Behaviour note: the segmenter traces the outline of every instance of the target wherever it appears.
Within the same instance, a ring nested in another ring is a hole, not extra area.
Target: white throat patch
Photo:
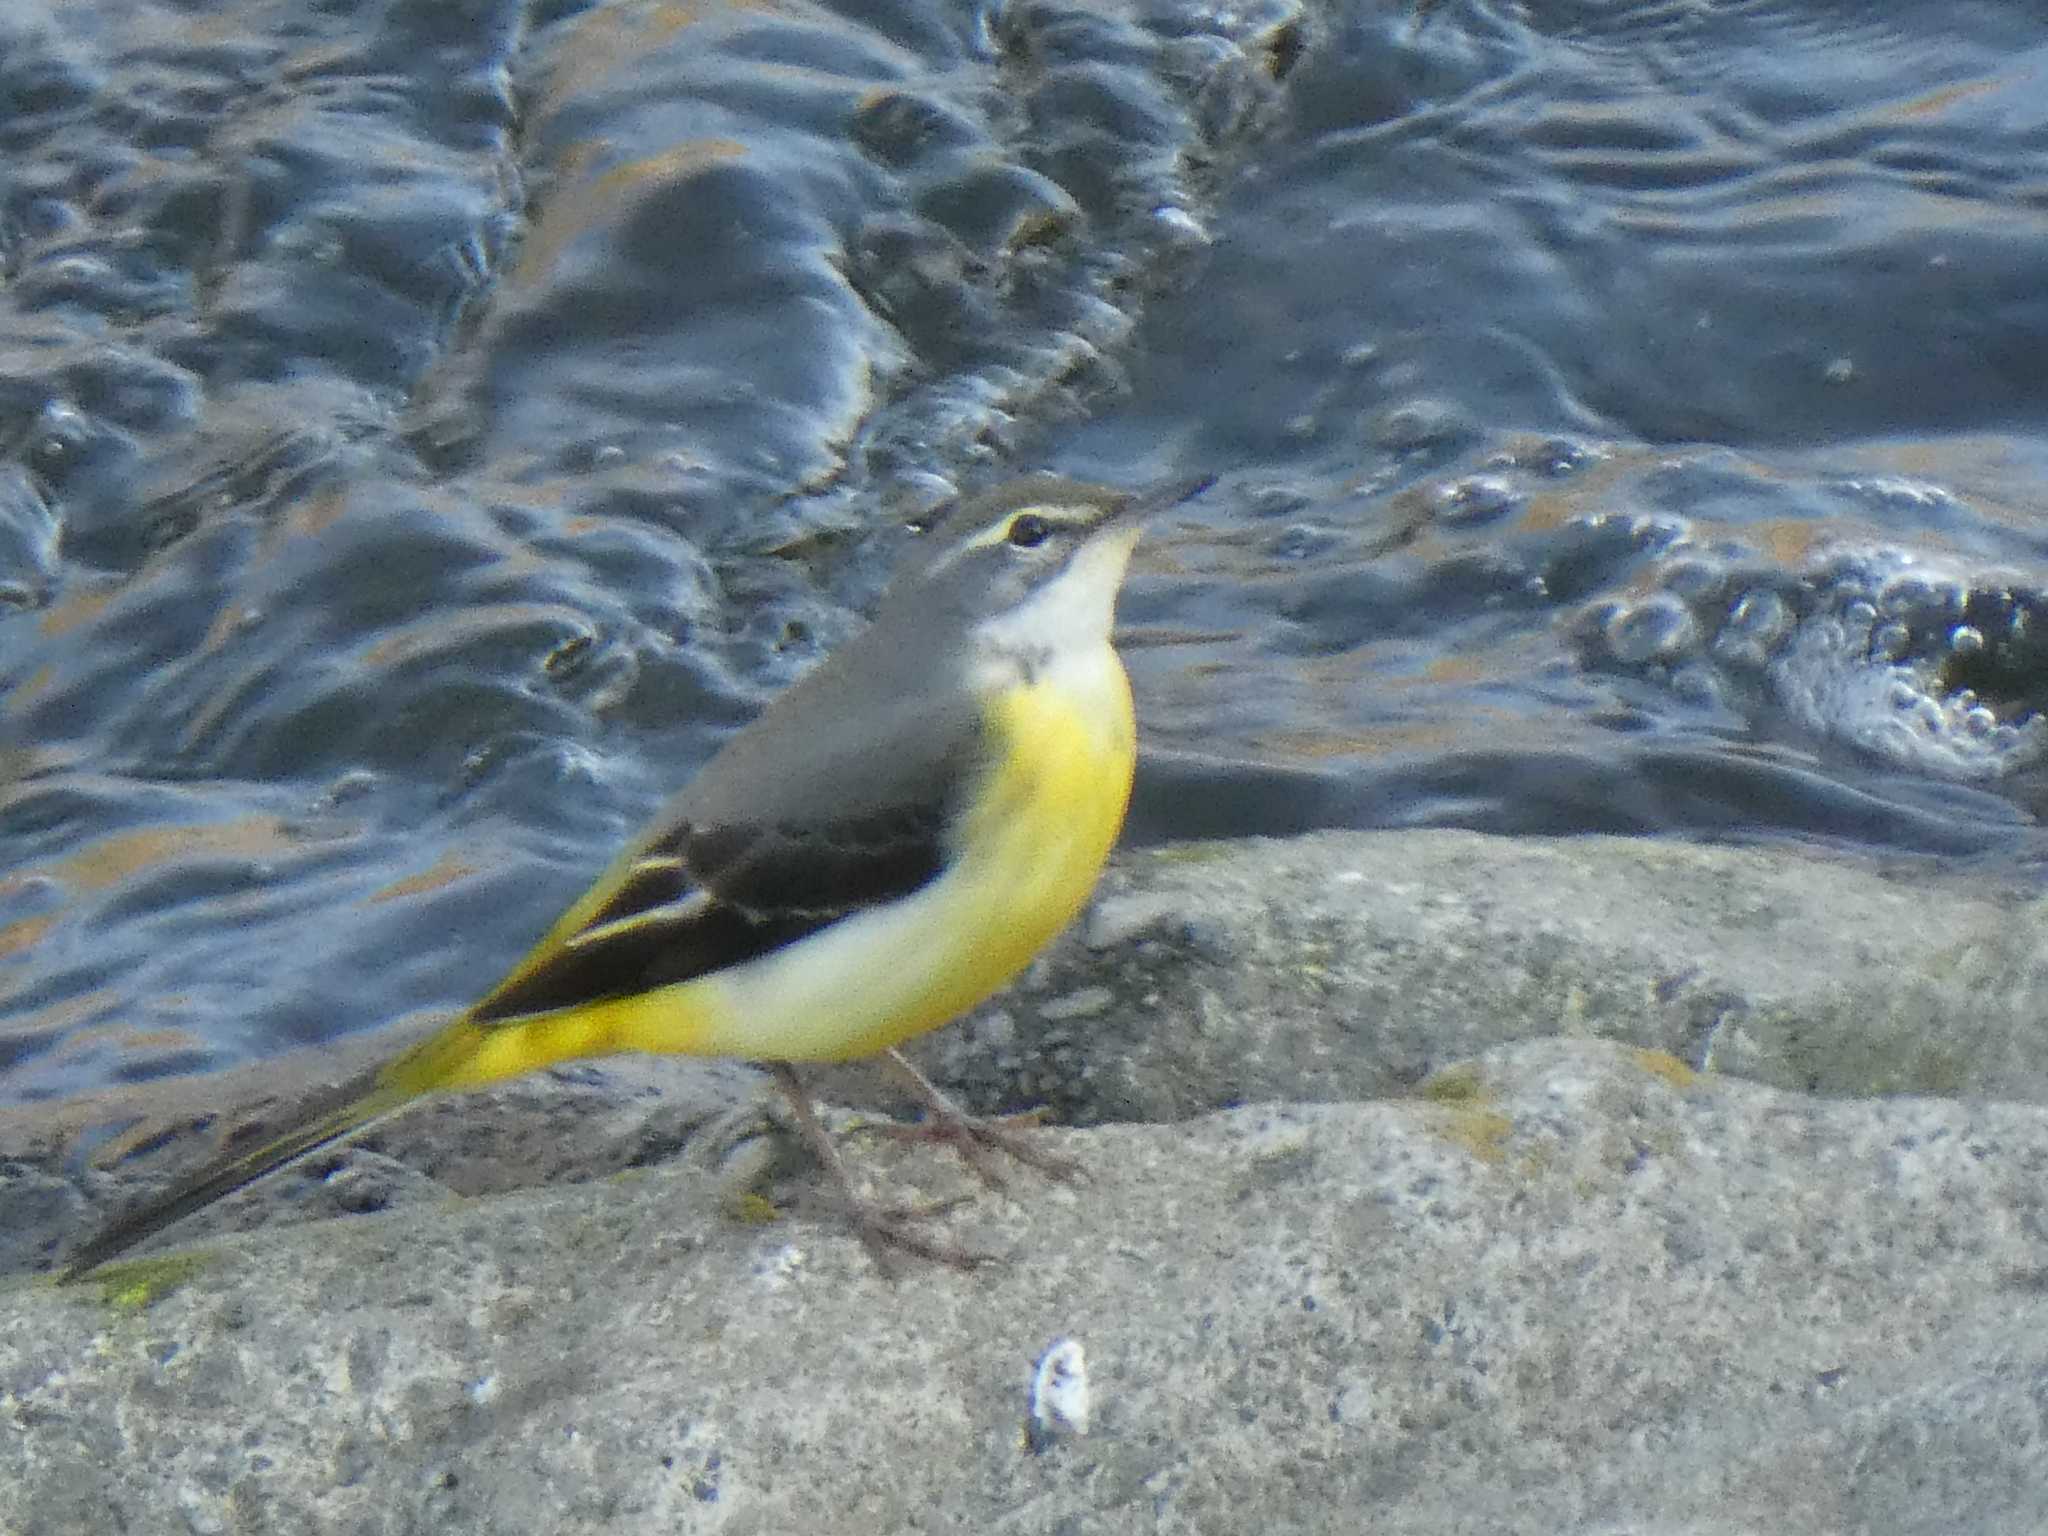
[[[1137,527],[1100,533],[1081,546],[1060,573],[1017,607],[979,623],[972,632],[978,668],[1001,671],[1004,680],[1096,652],[1109,644],[1118,590],[1139,535]]]

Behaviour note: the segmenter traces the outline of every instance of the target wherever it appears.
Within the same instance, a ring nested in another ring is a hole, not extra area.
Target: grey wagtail
[[[221,1196],[428,1093],[480,1085],[567,1060],[631,1051],[748,1058],[766,1064],[790,1100],[799,1130],[839,1185],[861,1237],[885,1268],[892,1248],[959,1263],[979,1259],[924,1235],[915,1210],[882,1207],[860,1198],[791,1065],[886,1053],[926,1099],[932,1128],[970,1147],[977,1137],[1026,1155],[992,1123],[959,1114],[893,1048],[958,1016],[1009,983],[1087,900],[1124,819],[1136,756],[1129,681],[1111,642],[1114,604],[1144,515],[1201,491],[1207,480],[1139,496],[1045,475],[1011,482],[941,512],[867,628],[785,692],[736,735],[494,989],[430,1038],[309,1103],[286,1131],[116,1219],[72,1256],[62,1278],[72,1280]]]

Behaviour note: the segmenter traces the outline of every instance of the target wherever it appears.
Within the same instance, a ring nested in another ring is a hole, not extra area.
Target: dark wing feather
[[[472,1010],[477,1023],[501,1022],[602,1000],[631,996],[744,962],[800,939],[857,910],[905,896],[938,875],[944,860],[942,815],[905,811],[885,818],[873,816],[809,833],[774,827],[676,827],[665,841],[625,867],[612,891],[582,927],[543,947]]]
[[[975,778],[985,747],[977,713],[949,697],[943,710],[905,711],[901,697],[860,721],[837,720],[793,738],[784,721],[820,722],[819,685],[845,686],[841,668],[828,663],[733,741],[674,803],[636,849],[607,872],[506,979],[470,1011],[474,1023],[490,1024],[648,991],[744,962],[804,937],[852,913],[903,897],[935,878],[945,865],[952,812]],[[785,707],[812,693],[801,713]]]
[[[945,821],[941,806],[930,803],[862,814],[812,829],[751,825],[685,828],[679,852],[683,861],[720,900],[749,913],[832,919],[856,909],[897,899],[934,878],[943,866]]]

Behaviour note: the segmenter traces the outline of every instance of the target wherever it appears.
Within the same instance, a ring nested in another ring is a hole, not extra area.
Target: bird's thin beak
[[[1127,548],[1135,544],[1146,522],[1157,513],[1190,500],[1215,483],[1214,473],[1162,483],[1134,493],[1108,507],[1089,535],[1114,534]]]
[[[1138,492],[1120,513],[1118,520],[1141,523],[1155,514],[1193,499],[1215,484],[1218,477],[1213,472],[1197,476],[1181,478],[1161,483]]]
[[[1157,513],[1190,500],[1216,482],[1216,475],[1209,474],[1162,483],[1132,494],[1108,507],[1089,534],[1091,540],[1100,537],[1121,547],[1127,554],[1135,547],[1147,522]]]

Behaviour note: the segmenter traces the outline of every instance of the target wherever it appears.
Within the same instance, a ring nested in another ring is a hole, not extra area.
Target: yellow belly
[[[680,985],[490,1030],[429,1072],[441,1087],[492,1080],[565,1058],[628,1050],[792,1061],[848,1059],[879,1051],[951,1021],[1007,984],[1083,907],[1122,826],[1135,762],[1135,732],[1128,681],[1114,651],[1105,645],[1093,655],[1071,659],[1041,681],[1012,689],[993,705],[994,767],[954,841],[954,859],[939,877],[906,899],[847,918],[771,954]]]
[[[998,701],[992,726],[999,744],[994,771],[956,840],[956,859],[939,878],[906,900],[844,920],[784,950],[700,982],[726,1027],[706,1030],[707,1052],[769,1059],[830,1060],[868,1055],[951,1021],[1010,982],[1084,906],[1120,830],[1128,801],[1134,760],[1134,735],[1128,681],[1108,647],[1088,675],[1057,678],[1015,689]]]

